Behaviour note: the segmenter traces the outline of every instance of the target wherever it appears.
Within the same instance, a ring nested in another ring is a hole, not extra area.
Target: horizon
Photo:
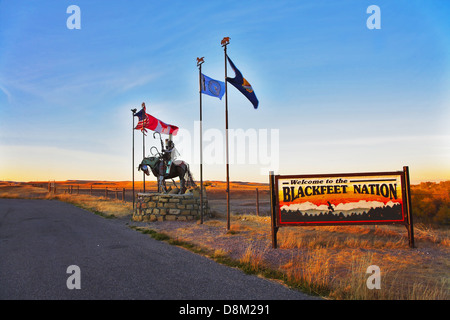
[[[224,81],[224,52],[220,43],[223,37],[231,37],[226,53],[252,87],[259,101],[257,110],[235,87],[228,85],[228,106],[230,145],[230,182],[267,183],[269,170],[281,175],[301,175],[398,171],[408,165],[412,183],[450,181],[450,39],[450,3],[446,1],[357,1],[289,1],[281,3],[267,0],[247,1],[245,7],[240,1],[190,2],[176,0],[169,3],[119,0],[108,4],[81,0],[71,3],[17,0],[0,2],[0,181],[132,181],[132,171],[136,181],[142,181],[142,174],[136,170],[143,156],[141,131],[131,129],[137,121],[130,111],[145,102],[148,114],[181,128],[173,139],[182,159],[189,163],[195,180],[200,180],[199,141],[199,83],[196,57],[206,57],[201,72],[212,79]],[[203,181],[225,181],[225,100],[202,94]],[[161,145],[149,129],[145,142],[145,156],[149,156],[151,147]],[[70,9],[73,4],[80,9],[78,19]],[[371,9],[371,4],[380,9],[378,17]],[[135,162],[131,164],[133,138]],[[228,63],[228,77],[235,74]]]
[[[33,183],[52,183],[50,182],[59,183],[66,183],[70,182],[79,183],[97,182],[112,183],[126,183],[131,184],[133,180],[91,180],[71,179],[66,180],[32,180],[26,181],[4,180],[0,180],[0,182],[13,183],[24,183],[28,184]],[[245,181],[239,180],[229,180],[230,184],[240,184],[238,183],[247,184],[258,184],[270,186],[270,182]],[[411,185],[419,185],[422,183],[433,183],[437,184],[450,182],[450,180],[423,181],[415,181],[411,180]],[[210,182],[214,182],[226,184],[226,180],[203,180],[203,183]],[[155,184],[158,182],[155,180],[146,180],[145,183],[151,184]],[[141,184],[144,182],[139,180],[134,182],[137,184]],[[194,181],[199,182],[200,180],[194,179]]]

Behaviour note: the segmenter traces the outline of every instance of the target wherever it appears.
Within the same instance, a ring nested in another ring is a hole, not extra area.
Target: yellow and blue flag
[[[201,92],[208,95],[222,99],[223,96],[225,92],[225,83],[223,82],[212,79],[203,74],[201,74]]]
[[[235,73],[235,77],[231,78],[227,77],[227,81],[237,88],[244,96],[246,96],[253,105],[255,109],[257,109],[259,104],[259,102],[252,87],[248,81],[242,76],[242,74],[236,67],[229,57],[227,55],[227,58],[231,66]]]

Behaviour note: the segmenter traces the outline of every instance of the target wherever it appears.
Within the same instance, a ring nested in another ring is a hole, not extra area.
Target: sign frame
[[[406,165],[402,171],[382,172],[346,173],[323,174],[303,175],[276,175],[272,172],[269,173],[271,216],[272,247],[277,249],[277,233],[280,227],[287,226],[325,226],[348,225],[387,225],[398,224],[405,225],[408,232],[409,246],[414,249],[414,242],[413,223],[411,205],[409,169]],[[358,177],[375,177],[378,176],[395,176],[397,179],[400,175],[401,193],[402,200],[401,207],[402,219],[398,220],[388,220],[344,221],[333,221],[324,219],[324,221],[313,221],[309,222],[303,221],[281,221],[281,214],[279,181],[290,179],[304,179],[327,178]]]

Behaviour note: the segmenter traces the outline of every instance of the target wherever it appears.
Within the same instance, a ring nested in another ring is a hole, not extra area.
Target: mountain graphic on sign
[[[386,222],[400,221],[404,220],[402,212],[402,204],[391,201],[385,204],[377,201],[360,201],[352,203],[340,203],[334,207],[331,201],[329,205],[316,205],[310,202],[306,202],[301,204],[284,205],[280,207],[280,218],[283,223],[321,223],[326,222],[330,223],[337,222],[341,223],[346,222],[352,223],[373,221]],[[334,208],[334,210],[329,209]]]
[[[385,204],[385,203],[378,201],[368,201],[363,200],[356,202],[333,204],[334,211],[345,211],[366,209],[375,208],[380,208],[388,206],[392,207],[399,202],[390,201]],[[280,210],[293,211],[308,211],[312,210],[323,211],[329,211],[329,205],[316,205],[310,202],[305,202],[299,203],[289,205],[285,205],[281,206]]]

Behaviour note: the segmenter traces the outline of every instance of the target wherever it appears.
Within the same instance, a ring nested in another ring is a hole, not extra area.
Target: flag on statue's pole
[[[140,130],[144,133],[146,132],[146,129],[149,129],[159,133],[171,135],[175,136],[178,132],[179,128],[176,126],[164,123],[164,122],[146,113],[145,104],[142,109],[134,115],[139,117],[139,121],[135,129]]]
[[[137,116],[139,120],[139,121],[136,127],[134,128],[137,130],[141,130],[144,134],[146,133],[146,129],[145,128],[148,121],[147,118],[146,108],[144,102],[142,105],[142,109],[138,112],[133,115],[136,116]]]

